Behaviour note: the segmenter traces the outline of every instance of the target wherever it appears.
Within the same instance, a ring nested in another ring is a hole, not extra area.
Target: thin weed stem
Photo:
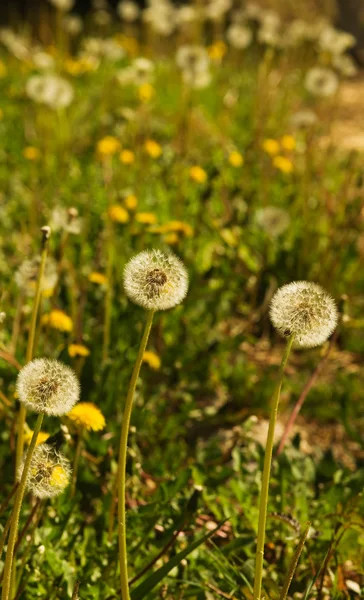
[[[274,439],[274,432],[277,419],[281,388],[285,369],[292,346],[294,338],[294,336],[289,336],[279,370],[278,380],[273,394],[268,433],[264,461],[259,507],[258,532],[256,553],[255,574],[253,597],[254,600],[261,600],[262,581],[263,571],[264,547],[269,488],[269,484],[271,468]]]
[[[311,523],[307,521],[306,527],[302,534],[300,538],[296,549],[292,558],[287,576],[279,598],[279,600],[286,600],[292,580],[296,570],[306,540],[310,529]]]
[[[17,492],[12,513],[10,531],[4,570],[4,578],[2,596],[2,600],[9,600],[11,587],[12,573],[12,569],[14,557],[14,550],[17,537],[20,513],[26,486],[26,482],[32,456],[35,448],[38,435],[41,428],[44,416],[43,414],[39,414],[35,425],[33,434],[26,457],[21,478]]]
[[[36,327],[41,297],[41,285],[44,273],[46,261],[48,253],[48,244],[50,233],[50,228],[44,227],[42,230],[42,249],[40,265],[37,280],[32,314],[26,353],[26,364],[32,360],[34,352]],[[15,472],[16,474],[22,459],[24,448],[24,428],[26,416],[26,410],[24,405],[21,404],[18,416],[16,453]]]
[[[143,358],[143,356],[149,337],[154,315],[154,311],[149,311],[148,313],[143,335],[134,367],[128,390],[122,422],[117,478],[118,500],[118,527],[119,549],[121,592],[122,600],[130,600],[128,580],[127,558],[126,535],[126,512],[125,508],[126,474],[127,445],[133,401],[137,382]]]

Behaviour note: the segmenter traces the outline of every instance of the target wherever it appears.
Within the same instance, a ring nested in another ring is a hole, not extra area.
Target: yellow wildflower
[[[42,296],[45,298],[49,298],[53,295],[54,291],[54,288],[47,288],[42,290]]]
[[[244,159],[242,155],[237,151],[232,151],[229,156],[229,161],[231,165],[235,167],[239,167],[243,165],[244,161]]]
[[[68,483],[69,477],[69,473],[60,465],[56,465],[53,469],[49,480],[49,484],[52,486],[57,486],[66,487]]]
[[[296,146],[296,142],[294,137],[290,135],[285,135],[281,138],[280,142],[283,149],[290,151],[294,150]]]
[[[83,427],[87,430],[97,431],[102,430],[105,426],[105,419],[103,414],[95,404],[87,402],[78,402],[66,416],[72,421],[79,427]]]
[[[90,353],[89,349],[85,346],[81,344],[70,344],[68,347],[68,352],[70,357],[72,357],[72,358],[77,356],[86,357],[90,355]]]
[[[129,220],[129,214],[124,207],[123,207],[119,205],[113,205],[109,207],[108,214],[111,219],[112,220],[119,223],[127,223]]]
[[[44,315],[41,319],[41,325],[47,325],[52,328],[64,332],[71,332],[73,328],[73,323],[71,318],[63,311],[58,309],[54,309],[49,313]]]
[[[225,55],[227,51],[227,47],[225,43],[221,40],[218,40],[208,47],[208,52],[209,58],[213,61],[220,62],[221,60]]]
[[[155,214],[148,212],[140,212],[135,214],[135,219],[138,223],[145,224],[154,224],[157,222],[157,218]]]
[[[198,183],[202,183],[206,182],[207,178],[207,174],[205,170],[199,166],[196,165],[191,167],[189,172],[190,178],[194,181]]]
[[[97,151],[99,155],[103,157],[112,155],[116,153],[120,148],[120,143],[118,139],[112,136],[107,136],[98,141],[97,146]]]
[[[40,156],[40,152],[39,151],[36,147],[31,146],[27,146],[29,147],[24,148],[23,152],[23,156],[28,160],[33,161],[37,160]]]
[[[92,283],[98,284],[101,285],[106,285],[107,283],[107,278],[103,273],[97,272],[91,272],[88,277],[88,280]]]
[[[151,100],[155,93],[155,91],[152,85],[148,83],[145,83],[138,87],[138,93],[139,99],[143,102],[148,102]]]
[[[135,154],[131,150],[125,149],[126,150],[122,150],[120,154],[120,161],[124,164],[128,165],[132,164],[135,160]]]
[[[268,138],[263,141],[262,146],[263,150],[267,153],[271,155],[275,155],[278,154],[279,150],[279,144],[276,140],[269,138]]]
[[[152,158],[156,158],[160,157],[162,153],[162,149],[160,145],[155,141],[151,139],[149,139],[145,141],[144,148],[147,154]]]
[[[163,237],[163,241],[169,245],[175,245],[179,242],[179,238],[177,234],[173,232],[168,234],[167,234]]]
[[[191,226],[187,223],[180,221],[174,220],[176,221],[171,221],[162,226],[161,229],[162,232],[181,232],[187,237],[191,237],[193,234],[193,230]]]
[[[36,445],[38,445],[44,443],[50,436],[50,434],[46,432],[42,431],[40,431],[37,438]],[[24,442],[29,445],[33,435],[33,431],[29,429],[25,434],[24,437]]]
[[[161,360],[159,356],[155,353],[151,351],[145,351],[143,355],[143,362],[146,362],[151,368],[155,370],[159,370],[161,365]]]
[[[137,198],[135,195],[131,194],[125,198],[124,202],[126,206],[129,210],[135,210],[137,206],[138,202]]]
[[[292,173],[293,169],[293,165],[291,161],[287,158],[283,156],[276,156],[273,160],[273,165],[282,172],[286,174]]]

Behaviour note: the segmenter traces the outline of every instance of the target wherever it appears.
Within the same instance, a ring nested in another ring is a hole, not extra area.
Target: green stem
[[[280,595],[279,600],[286,600],[291,583],[298,564],[299,559],[301,554],[310,529],[311,524],[309,521],[306,525],[306,527],[301,536],[298,544],[291,561],[288,574],[283,587]]]
[[[71,499],[75,494],[76,486],[78,470],[81,453],[82,444],[83,438],[83,427],[82,427],[79,432],[76,447],[73,465],[72,474],[72,481],[70,495]]]
[[[110,218],[107,233],[107,270],[106,268],[107,285],[105,297],[105,306],[104,329],[103,341],[102,360],[104,366],[108,358],[108,355],[110,343],[111,319],[113,294],[113,280],[112,282],[113,275],[114,253],[113,227]]]
[[[40,265],[37,279],[35,295],[31,319],[26,355],[26,364],[32,360],[34,351],[36,326],[41,297],[41,285],[44,273],[48,250],[48,243],[50,232],[49,228],[42,228],[42,249]],[[24,448],[24,428],[26,416],[26,411],[25,406],[21,404],[18,416],[17,435],[15,473],[17,473],[19,467],[22,459]]]
[[[26,482],[31,460],[34,450],[39,432],[41,428],[44,416],[43,414],[39,414],[34,428],[34,432],[26,456],[22,474],[16,496],[12,514],[10,532],[4,569],[4,578],[2,596],[2,600],[9,600],[10,595],[12,572],[12,568],[14,557],[14,549],[16,541],[18,529],[20,513],[23,499],[26,487]]]
[[[118,499],[118,523],[119,553],[121,588],[122,600],[130,600],[128,581],[127,559],[126,536],[126,514],[125,507],[126,475],[127,443],[134,395],[145,349],[146,348],[153,320],[154,311],[149,311],[137,358],[134,367],[128,390],[122,422],[117,479]]]
[[[293,336],[289,336],[280,367],[277,383],[273,394],[269,426],[265,454],[259,506],[258,532],[255,569],[255,578],[254,585],[253,600],[261,600],[262,579],[264,552],[264,547],[266,523],[268,499],[269,485],[274,439],[274,433],[278,412],[280,393],[284,372],[293,342]]]

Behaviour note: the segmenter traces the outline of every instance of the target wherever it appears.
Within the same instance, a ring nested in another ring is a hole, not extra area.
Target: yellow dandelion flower
[[[206,182],[207,178],[207,174],[205,170],[199,166],[195,165],[190,168],[189,172],[190,178],[194,181],[198,183],[202,183]]]
[[[286,174],[292,173],[293,169],[293,165],[291,161],[287,158],[283,156],[275,156],[273,160],[273,165],[282,172]]]
[[[157,222],[157,218],[155,214],[148,212],[140,212],[135,214],[135,219],[138,223],[145,224],[154,224]]]
[[[145,141],[144,148],[146,152],[151,158],[155,158],[155,159],[160,157],[162,153],[162,147],[155,141],[151,139],[149,139]]]
[[[120,223],[127,223],[129,220],[129,214],[124,207],[123,207],[119,205],[113,205],[109,207],[108,214],[112,221],[114,221]]]
[[[105,420],[104,416],[100,410],[95,404],[87,402],[80,402],[75,405],[69,413],[67,413],[67,417],[78,427],[83,427],[87,430],[97,431],[102,430],[105,426]]]
[[[85,346],[81,344],[70,344],[68,347],[68,352],[70,357],[72,357],[72,358],[77,356],[86,357],[90,355],[90,353],[89,349]]]
[[[208,47],[208,52],[209,58],[213,61],[220,62],[225,55],[227,51],[227,46],[222,40],[218,40]]]
[[[40,152],[37,148],[32,146],[27,146],[29,147],[24,148],[23,153],[23,155],[27,160],[34,161],[40,158]]]
[[[263,150],[267,153],[273,156],[274,155],[278,154],[280,147],[279,148],[279,143],[275,140],[271,138],[268,138],[263,141],[262,146]]]
[[[107,285],[107,278],[103,273],[97,272],[91,272],[88,277],[88,280],[92,283],[94,283],[100,285]]]
[[[49,313],[44,315],[41,319],[41,325],[47,325],[52,328],[64,332],[71,332],[73,328],[73,323],[71,318],[63,311],[58,309],[54,309]]]
[[[124,202],[126,206],[129,210],[135,210],[138,204],[138,202],[137,198],[134,194],[130,194],[125,198]]]
[[[126,150],[122,150],[120,154],[120,160],[123,164],[128,165],[132,164],[135,160],[135,154],[131,150],[125,149]]]
[[[56,487],[62,487],[62,488],[67,486],[69,479],[69,472],[64,469],[61,465],[56,465],[53,469],[49,479],[49,485]]]
[[[296,146],[296,142],[294,137],[290,135],[285,135],[281,138],[280,142],[283,149],[290,151],[294,150]]]
[[[42,291],[42,295],[44,298],[48,298],[52,297],[52,296],[54,292],[54,288],[48,288],[43,290]]]
[[[50,436],[50,434],[46,432],[42,431],[40,431],[37,438],[36,445],[38,445],[44,443]],[[29,445],[33,435],[33,431],[29,429],[25,434],[24,437],[24,442]]]
[[[138,87],[138,96],[141,102],[148,102],[152,99],[155,94],[155,90],[152,85],[148,83],[145,83]]]
[[[155,370],[159,370],[161,365],[161,360],[160,358],[155,352],[151,351],[145,351],[143,355],[143,362],[147,363],[151,368]]]
[[[237,151],[232,151],[229,156],[229,159],[228,159],[231,165],[235,167],[239,167],[243,165],[244,161],[244,159],[242,155]]]
[[[179,232],[183,233],[186,237],[191,237],[193,234],[193,230],[191,226],[187,223],[180,221],[175,220],[169,222],[165,224],[161,227],[161,232]]]
[[[120,148],[120,143],[118,139],[112,136],[107,136],[98,141],[97,146],[97,152],[101,157],[110,156],[116,153]]]
[[[179,242],[179,238],[177,233],[172,232],[167,234],[163,237],[163,241],[169,245],[175,245]]]

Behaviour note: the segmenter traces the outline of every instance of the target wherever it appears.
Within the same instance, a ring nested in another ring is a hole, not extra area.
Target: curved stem
[[[38,315],[41,297],[41,285],[44,273],[48,250],[48,246],[49,232],[43,232],[42,251],[40,265],[37,279],[34,302],[33,306],[26,355],[26,363],[32,360],[34,351],[35,336],[37,319]],[[18,416],[17,433],[18,433],[16,449],[16,454],[15,473],[17,473],[19,467],[22,459],[24,448],[24,429],[26,414],[25,406],[21,404]]]
[[[293,336],[289,336],[280,367],[277,383],[273,394],[268,433],[265,452],[259,507],[258,534],[257,543],[253,600],[261,600],[262,576],[263,570],[264,548],[266,522],[270,474],[274,441],[274,433],[278,412],[280,393],[284,372],[293,342]]]
[[[12,513],[10,532],[4,569],[4,578],[2,596],[2,600],[9,600],[10,595],[12,572],[12,568],[14,557],[14,551],[17,535],[21,508],[26,486],[26,482],[32,456],[36,445],[36,441],[43,421],[44,415],[39,413],[34,429],[34,431],[25,460],[23,471],[17,492]]]
[[[292,580],[298,564],[301,554],[303,550],[306,539],[307,539],[311,524],[310,522],[307,522],[306,527],[301,536],[296,549],[293,556],[289,569],[286,580],[282,589],[279,600],[286,600]]]
[[[124,410],[120,443],[119,457],[117,478],[118,500],[118,526],[119,548],[120,575],[122,600],[130,600],[128,581],[127,559],[126,536],[126,513],[125,508],[126,474],[127,446],[133,400],[137,381],[142,363],[144,353],[148,340],[153,320],[154,311],[149,311],[138,353],[129,386]]]

